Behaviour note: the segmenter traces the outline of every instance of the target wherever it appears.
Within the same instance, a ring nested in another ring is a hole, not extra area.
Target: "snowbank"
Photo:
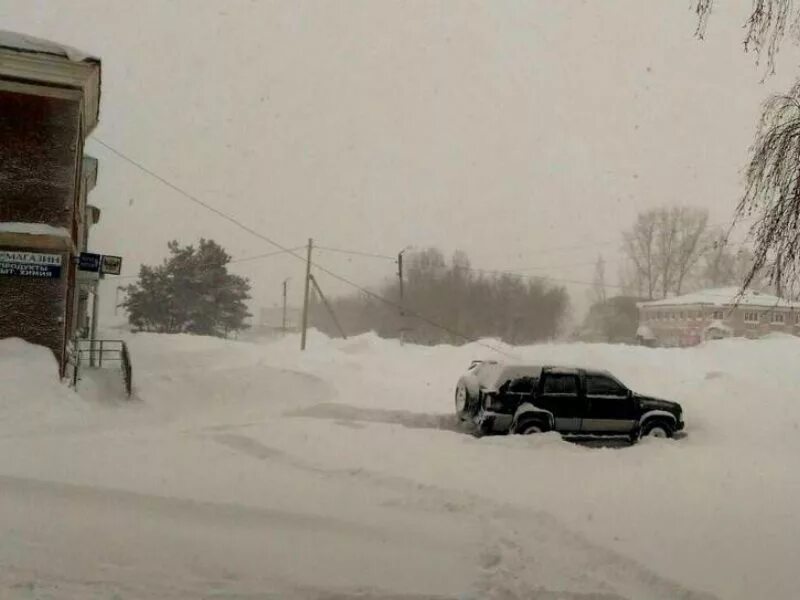
[[[552,344],[504,349],[522,360],[608,369],[637,391],[680,401],[686,410],[687,438],[679,440],[649,440],[632,447],[586,447],[553,436],[473,438],[457,430],[451,418],[454,382],[474,358],[499,358],[486,345],[419,347],[367,335],[342,341],[311,332],[307,353],[300,353],[297,335],[260,345],[193,336],[129,335],[137,401],[114,406],[80,399],[51,376],[53,359],[46,351],[12,339],[0,343],[3,408],[16,407],[13,419],[0,420],[0,483],[7,492],[0,500],[0,513],[31,524],[0,558],[0,580],[4,580],[3,563],[34,572],[63,590],[63,579],[45,553],[30,551],[43,519],[72,582],[94,579],[98,561],[105,565],[104,580],[150,586],[142,595],[162,593],[169,584],[171,597],[197,597],[212,588],[232,594],[260,593],[282,582],[350,593],[378,590],[383,594],[515,599],[600,594],[610,598],[792,598],[800,581],[794,562],[800,550],[795,507],[800,503],[800,415],[795,390],[800,389],[800,339],[783,335],[760,340],[726,339],[684,350],[591,344]],[[98,513],[109,520],[90,548],[74,556],[65,549],[82,534],[37,514],[64,511],[64,498],[74,499],[74,522],[89,527]],[[133,540],[125,523],[145,516],[154,523]],[[208,572],[230,573],[212,583],[197,581],[196,561]],[[24,512],[13,498],[37,498],[43,510]],[[47,421],[28,437],[19,433],[45,413]],[[280,589],[279,597],[313,597],[292,587]],[[321,531],[316,544],[306,531]],[[292,568],[302,555],[303,571]]]
[[[47,429],[67,423],[73,424],[80,419],[86,408],[85,403],[59,380],[57,361],[49,349],[29,343],[17,338],[8,338],[0,340],[0,435],[14,435],[35,430]]]

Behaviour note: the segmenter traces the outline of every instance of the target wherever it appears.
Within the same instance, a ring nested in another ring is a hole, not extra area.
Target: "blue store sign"
[[[54,279],[61,276],[62,254],[54,254],[36,253],[24,251],[0,251],[0,276],[10,276]]]
[[[78,264],[78,269],[82,271],[99,272],[102,258],[100,254],[82,252],[79,257]]]

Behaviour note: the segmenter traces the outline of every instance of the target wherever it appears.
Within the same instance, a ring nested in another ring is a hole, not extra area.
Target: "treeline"
[[[443,343],[462,344],[472,339],[496,338],[511,344],[523,344],[552,339],[560,333],[569,309],[569,298],[565,288],[549,285],[544,279],[532,279],[510,274],[488,274],[472,269],[467,255],[459,250],[448,262],[440,250],[431,248],[405,255],[402,301],[399,281],[387,282],[376,291],[377,295],[389,300],[391,304],[362,293],[334,299],[330,303],[346,334],[353,335],[373,331],[384,338],[403,338],[409,342],[428,345]],[[319,300],[312,302],[311,319],[313,326],[331,336],[339,335],[335,323]]]
[[[640,213],[632,227],[623,233],[622,248],[626,260],[620,274],[621,285],[626,295],[647,299],[657,299],[705,288],[743,285],[754,265],[754,255],[747,246],[730,242],[725,230],[708,225],[708,212],[704,209],[674,206],[648,210]],[[761,272],[755,272],[751,282],[752,288],[761,289],[769,283]]]

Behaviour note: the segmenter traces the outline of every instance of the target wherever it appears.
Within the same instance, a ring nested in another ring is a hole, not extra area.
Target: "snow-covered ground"
[[[307,353],[300,354],[295,336],[263,344],[197,337],[130,335],[136,398],[129,402],[114,397],[115,380],[86,377],[77,395],[54,379],[50,353],[15,339],[0,343],[0,598],[516,598],[620,600],[796,598],[800,580],[796,564],[800,549],[800,440],[798,403],[800,338],[778,337],[757,341],[725,340],[686,350],[576,344],[506,349],[522,359],[608,368],[636,390],[683,403],[688,435],[682,440],[647,440],[633,447],[586,447],[552,436],[474,438],[456,430],[451,419],[453,383],[472,358],[493,357],[484,346],[423,348],[366,336],[344,341],[312,334]]]

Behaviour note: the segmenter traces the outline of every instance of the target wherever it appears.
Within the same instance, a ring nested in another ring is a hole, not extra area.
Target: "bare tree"
[[[638,277],[635,265],[629,259],[620,263],[618,274],[619,287],[623,295],[638,298],[643,298],[643,293],[642,280]]]
[[[795,38],[800,38],[800,30],[798,26],[800,19],[800,7],[794,6],[793,0],[753,0],[751,12],[745,23],[745,35],[743,43],[746,52],[755,52],[758,62],[766,52],[767,67],[771,74],[775,69],[775,60],[788,28]],[[714,0],[695,0],[695,11],[698,16],[698,23],[696,34],[700,39],[704,38],[709,18],[714,7]]]
[[[718,228],[709,234],[709,242],[703,253],[702,259],[703,263],[700,281],[702,285],[710,287],[718,287],[740,283],[742,281],[736,279],[736,256],[730,249],[726,232]]]
[[[634,279],[633,286],[640,290],[640,295],[645,292],[648,299],[653,299],[657,283],[656,252],[656,235],[658,228],[658,218],[657,211],[652,210],[639,214],[632,229],[623,233],[623,251],[634,267],[631,274]]]
[[[456,252],[449,264],[440,250],[429,248],[409,253],[404,305],[407,310],[408,330],[406,340],[422,344],[459,343],[484,337],[498,337],[509,343],[529,343],[554,338],[561,332],[569,311],[569,297],[564,287],[555,287],[541,279],[529,279],[511,274],[484,274],[470,267],[469,257],[464,252]],[[334,310],[346,332],[355,334],[372,330],[383,336],[393,337],[398,335],[396,304],[381,301],[374,297],[351,295],[332,300]],[[324,332],[335,333],[337,329],[327,313],[321,311],[313,324]],[[384,298],[396,298],[399,281],[388,280],[377,293]]]
[[[662,297],[667,297],[674,281],[674,275],[673,268],[677,267],[677,262],[678,214],[676,208],[669,209],[664,208],[655,211],[656,233],[656,261],[657,275],[661,281]]]
[[[686,278],[690,275],[699,261],[702,254],[707,245],[707,239],[706,232],[708,220],[708,211],[704,209],[681,208],[673,209],[675,213],[676,236],[675,251],[675,269],[673,290],[676,295],[680,295]]]
[[[665,207],[640,213],[633,228],[623,234],[623,250],[634,267],[628,277],[623,276],[623,286],[631,290],[646,291],[647,297],[652,299],[659,287],[660,297],[665,297],[671,293],[680,294],[688,278],[695,269],[704,249],[708,214],[706,210],[686,207]]]
[[[755,214],[758,218],[751,230],[755,240],[755,256],[750,269],[743,281],[743,287],[751,286],[764,272],[776,289],[785,289],[800,276],[797,259],[800,252],[800,138],[800,81],[785,94],[773,96],[765,103],[753,146],[751,159],[746,172],[746,190],[736,210],[736,219]],[[768,71],[774,73],[776,56],[788,33],[796,40],[800,39],[800,4],[787,0],[753,0],[753,7],[746,24],[745,51],[754,51],[759,59],[766,52]],[[696,0],[695,9],[699,18],[697,35],[702,38],[714,4],[713,0]]]
[[[744,282],[745,286],[749,285],[760,270],[765,269],[772,283],[787,282],[796,278],[798,274],[797,261],[800,241],[800,83],[796,83],[787,95],[771,97],[766,103],[752,150],[752,157],[746,172],[746,189],[737,209],[737,218],[757,213],[759,217],[751,230],[755,240],[755,259],[751,270]]]
[[[591,301],[594,303],[602,303],[606,301],[607,297],[605,277],[605,261],[601,254],[599,255],[596,263],[592,290],[591,293]]]

